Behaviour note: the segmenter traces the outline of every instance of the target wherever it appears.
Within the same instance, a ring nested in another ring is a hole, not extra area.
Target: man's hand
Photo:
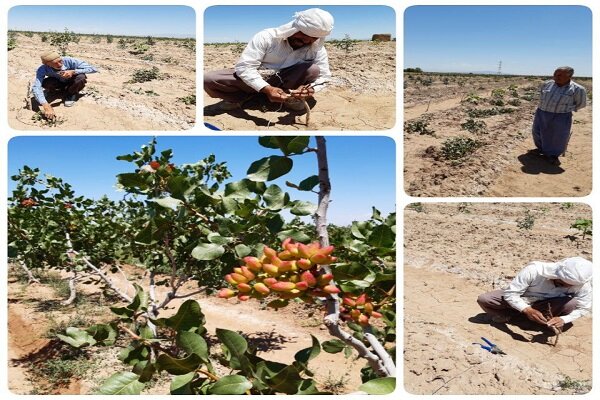
[[[268,97],[269,101],[281,103],[288,99],[290,95],[286,93],[283,89],[275,87],[269,85],[260,90],[260,92],[264,93]]]
[[[529,319],[534,322],[536,322],[540,324],[547,324],[548,321],[541,312],[531,307],[527,307],[522,311],[527,317]]]
[[[304,85],[302,86],[301,86],[295,90],[291,90],[290,93],[291,96],[297,98],[301,99],[305,99],[309,98],[313,96],[315,92],[314,88],[313,88],[308,85]]]
[[[58,74],[62,77],[66,79],[70,79],[71,78],[75,75],[75,71],[73,70],[63,70],[65,71],[60,71]]]
[[[554,317],[549,320],[546,323],[548,327],[554,327],[559,329],[563,327],[564,325],[564,321],[562,318],[558,317]]]
[[[43,105],[42,106],[42,112],[45,118],[49,120],[53,120],[56,118],[55,113],[51,105],[47,103]]]

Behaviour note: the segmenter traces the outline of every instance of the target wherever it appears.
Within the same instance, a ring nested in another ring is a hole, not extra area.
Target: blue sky
[[[575,76],[592,76],[592,13],[588,8],[580,6],[414,6],[406,9],[404,16],[405,28],[404,38],[405,48],[404,67],[419,67],[425,71],[458,72],[498,71],[498,62],[502,60],[502,72],[508,74],[551,75],[556,66],[571,65],[575,70]]]
[[[16,174],[23,165],[40,168],[42,172],[61,178],[72,185],[77,194],[97,199],[104,194],[115,200],[122,198],[123,193],[115,190],[116,174],[133,171],[133,164],[116,160],[116,156],[131,153],[150,141],[151,137],[112,136],[92,137],[80,136],[60,137],[22,136],[11,139],[8,146],[8,194],[13,191],[15,184],[9,177]],[[364,220],[370,218],[372,205],[386,214],[395,210],[395,145],[393,139],[386,137],[331,137],[326,138],[332,186],[332,200],[328,213],[329,221],[344,226],[355,220]],[[280,154],[276,150],[264,148],[258,144],[257,137],[191,137],[164,136],[158,138],[158,152],[171,147],[174,152],[174,164],[194,163],[212,153],[216,154],[217,162],[226,161],[234,180],[244,179],[248,168],[252,162],[266,156]],[[285,187],[285,180],[297,183],[310,175],[317,174],[315,154],[307,154],[300,157],[293,157],[294,167],[290,173],[272,182],[277,184],[290,193],[291,198],[317,202],[316,195]]]
[[[393,8],[385,6],[332,6],[296,5],[294,6],[214,6],[206,9],[204,15],[204,29],[205,43],[223,42],[247,42],[258,32],[263,29],[276,27],[291,21],[295,12],[310,8],[319,7],[331,13],[335,20],[333,33],[328,38],[333,39],[342,39],[346,33],[353,39],[371,39],[373,33],[389,33],[396,37],[395,24],[395,12]]]
[[[77,33],[90,33],[141,36],[195,37],[195,12],[193,8],[184,6],[17,6],[10,9],[8,15],[8,28],[14,30],[51,31],[63,31],[65,27]]]

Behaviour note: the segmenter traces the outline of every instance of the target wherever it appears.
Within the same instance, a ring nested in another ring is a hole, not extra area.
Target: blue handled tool
[[[471,343],[477,345],[478,345],[483,349],[493,354],[505,355],[507,354],[503,351],[496,345],[489,340],[484,337],[480,338],[488,345],[486,345],[479,343]]]

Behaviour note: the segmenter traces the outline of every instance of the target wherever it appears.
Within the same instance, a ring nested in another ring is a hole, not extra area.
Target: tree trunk
[[[335,294],[329,294],[326,299],[326,304],[327,314],[324,318],[324,323],[332,336],[336,337],[354,348],[358,353],[360,357],[365,358],[373,370],[380,376],[395,376],[395,367],[388,369],[380,356],[370,351],[366,345],[341,328],[339,324],[339,297]],[[318,201],[317,210],[315,214],[315,223],[320,245],[323,247],[329,246],[329,238],[327,228],[327,211],[330,200],[331,186],[329,175],[326,144],[325,138],[321,136],[316,136],[319,185]],[[329,265],[322,266],[326,273],[331,273],[331,269]],[[384,352],[388,357],[390,362],[392,361],[384,350]],[[384,348],[378,342],[379,348]],[[373,349],[378,353],[378,348]],[[335,285],[334,280],[330,284]]]

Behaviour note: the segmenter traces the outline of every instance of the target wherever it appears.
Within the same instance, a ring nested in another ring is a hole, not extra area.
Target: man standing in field
[[[540,89],[540,102],[536,111],[533,124],[533,138],[536,149],[532,150],[532,153],[545,156],[552,165],[560,165],[559,156],[565,153],[569,141],[572,122],[572,113],[586,106],[586,91],[584,87],[571,80],[574,72],[573,68],[566,66],[557,68],[554,72],[553,79],[543,83]]]
[[[591,312],[592,300],[592,262],[580,257],[572,257],[554,263],[537,261],[532,262],[521,270],[505,290],[496,290],[480,295],[477,300],[481,308],[491,317],[493,322],[505,323],[520,312],[532,321],[549,327],[562,328],[564,324],[569,323]],[[552,319],[547,313],[549,303],[551,308]]]
[[[52,106],[48,103],[43,90],[52,91],[66,91],[67,96],[64,100],[64,107],[72,107],[76,102],[78,93],[84,88],[87,81],[86,74],[98,72],[96,68],[83,61],[71,57],[61,56],[57,51],[46,51],[40,55],[42,64],[37,70],[36,77],[31,89],[36,100],[42,108],[42,112],[46,118],[51,120],[55,118],[55,113]]]
[[[284,104],[292,110],[300,110],[304,108],[302,101],[314,95],[331,76],[327,52],[324,46],[325,38],[332,32],[334,20],[329,12],[316,8],[295,13],[293,21],[276,28],[266,29],[257,33],[247,45],[234,69],[225,69],[206,73],[204,79],[204,89],[210,97],[224,99],[219,108],[226,111],[238,108],[253,93],[264,93],[271,102]],[[263,77],[259,70],[266,69],[274,71],[269,77]]]

